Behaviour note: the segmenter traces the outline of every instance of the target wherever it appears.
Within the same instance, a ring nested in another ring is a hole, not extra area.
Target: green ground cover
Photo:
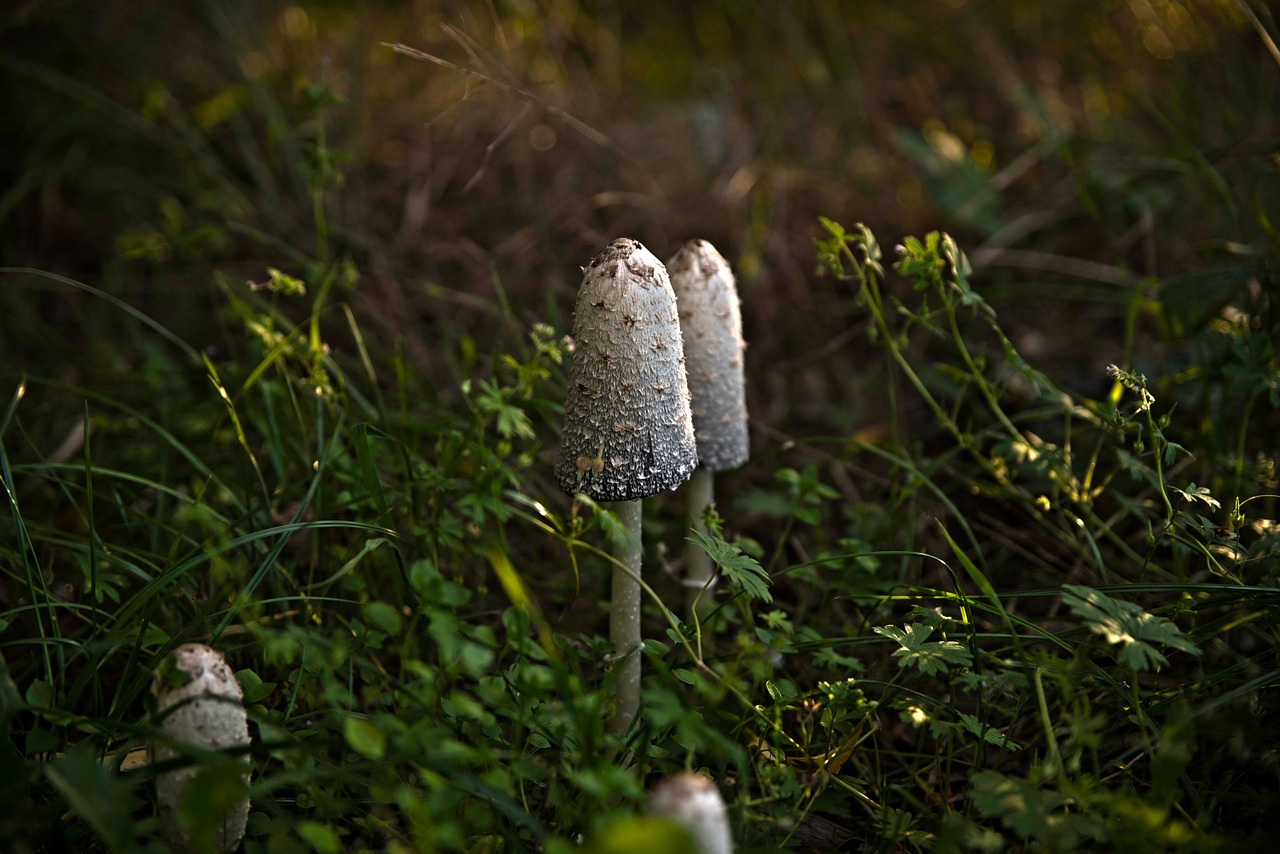
[[[253,746],[235,753],[193,751],[175,764],[199,769],[181,818],[202,839],[226,805],[252,798],[244,851],[651,851],[679,847],[643,809],[654,781],[690,769],[716,780],[742,851],[1259,850],[1279,831],[1280,539],[1280,263],[1276,21],[1246,0],[1139,0],[1062,5],[984,2],[620,5],[497,1],[396,4],[207,2],[109,10],[21,3],[0,18],[0,425],[0,836],[11,851],[162,851],[146,744],[158,734],[152,675],[181,643],[207,643],[226,655],[243,690]],[[680,574],[690,530],[680,493],[646,501],[642,711],[630,729],[610,727],[609,555],[623,533],[609,509],[562,495],[554,480],[579,267],[623,234],[667,257],[689,237],[712,240],[737,272],[745,329],[752,458],[719,478],[701,544],[721,575],[714,611],[689,621]]]

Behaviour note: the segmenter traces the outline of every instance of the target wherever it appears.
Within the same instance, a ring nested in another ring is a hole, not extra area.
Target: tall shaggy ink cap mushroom
[[[248,745],[250,741],[242,691],[231,669],[221,654],[205,645],[192,643],[180,646],[155,674],[153,688],[163,733],[169,740],[209,750],[217,750]],[[244,836],[250,802],[246,798],[226,813],[210,844],[198,845],[179,822],[179,812],[184,790],[196,775],[198,767],[188,766],[158,775],[155,784],[164,837],[175,851],[215,850],[221,852],[233,852]],[[158,763],[177,758],[182,753],[164,744],[157,743],[152,746],[152,761]]]
[[[697,450],[692,426],[681,332],[673,289],[663,264],[636,239],[616,239],[585,268],[574,312],[574,351],[570,367],[562,445],[556,467],[557,484],[569,495],[581,492],[598,501],[631,501],[673,489],[688,479],[697,464]]]
[[[687,371],[699,463],[687,489],[689,524],[699,535],[708,533],[702,516],[714,499],[714,473],[742,466],[750,454],[745,394],[744,343],[739,302],[732,272],[724,257],[706,240],[690,240],[667,262],[676,295],[685,346]],[[691,540],[686,548],[687,609],[692,622],[713,613],[715,577],[709,556]]]
[[[639,709],[641,667],[641,499],[675,488],[689,478],[698,464],[684,364],[683,344],[674,294],[664,265],[636,240],[623,237],[614,241],[585,267],[574,313],[574,353],[570,367],[562,443],[555,473],[559,487],[570,496],[581,492],[609,506],[629,535],[615,545],[609,632],[614,649],[616,698],[611,730],[625,732]]]
[[[744,349],[740,306],[733,275],[728,263],[707,240],[690,240],[672,257],[667,265],[677,300],[683,336],[699,465],[712,472],[726,471],[742,465],[749,456],[748,422],[745,398]]]

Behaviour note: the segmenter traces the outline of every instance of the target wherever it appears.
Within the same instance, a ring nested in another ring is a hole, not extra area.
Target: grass
[[[6,22],[5,86],[37,122],[11,136],[24,152],[4,201],[3,404],[0,408],[0,796],[20,807],[0,817],[11,850],[160,850],[151,792],[156,772],[137,752],[155,733],[151,675],[182,642],[215,645],[238,671],[254,736],[247,851],[633,851],[668,837],[642,806],[655,780],[691,768],[717,780],[743,850],[1210,850],[1261,847],[1275,830],[1280,540],[1275,462],[1280,407],[1271,57],[1239,5],[1202,1],[1088,15],[950,7],[963,38],[920,27],[886,4],[848,14],[833,2],[798,11],[542,12],[500,5],[455,11],[449,23],[331,6],[207,7],[96,21],[107,35],[141,22],[209,49],[206,72],[192,72],[166,40],[104,42],[129,61],[101,79],[70,44],[59,66],[25,55],[21,44],[69,25],[54,13]],[[735,261],[746,319],[753,456],[721,481],[705,535],[685,529],[682,495],[646,502],[643,707],[630,731],[611,732],[607,589],[617,517],[553,485],[575,265],[623,232],[662,250],[684,236],[708,236]],[[197,830],[245,793],[235,758],[192,750],[201,786],[183,816]],[[713,610],[686,623],[679,562],[691,537],[722,575]],[[466,76],[392,52],[382,41],[448,57]],[[89,166],[65,153],[78,134],[99,144]]]

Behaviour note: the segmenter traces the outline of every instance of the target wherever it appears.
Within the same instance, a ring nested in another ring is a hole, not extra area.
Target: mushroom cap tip
[[[749,457],[749,439],[745,392],[745,373],[743,355],[746,346],[742,333],[740,305],[732,271],[722,255],[706,240],[696,239],[687,242],[668,263],[673,289],[677,297],[684,341],[687,371],[700,464],[710,471],[724,471],[739,467]]]
[[[562,445],[556,467],[557,484],[568,494],[584,493],[601,501],[630,501],[673,489],[690,477],[698,461],[684,363],[684,348],[674,294],[665,266],[637,240],[619,237],[595,257],[585,273],[575,306],[573,336],[576,346],[570,363]]]

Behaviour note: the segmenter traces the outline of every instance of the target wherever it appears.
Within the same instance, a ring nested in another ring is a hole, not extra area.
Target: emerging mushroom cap
[[[654,788],[648,804],[649,813],[684,827],[693,839],[698,854],[732,854],[732,841],[727,810],[721,795],[712,781],[703,775],[692,773],[682,773],[662,781]]]
[[[175,686],[163,666],[154,676],[153,687],[163,732],[171,740],[210,750],[217,750],[250,744],[242,691],[232,671],[221,654],[205,645],[192,643],[180,646],[173,654],[173,666],[176,676],[186,675],[186,681]],[[196,776],[197,767],[184,767],[157,776],[156,789],[166,840],[176,851],[201,850],[208,846],[196,846],[178,821],[178,812],[185,786]],[[244,836],[250,803],[246,799],[224,815],[218,836],[213,840],[215,851],[232,852]],[[158,742],[152,746],[152,761],[161,762],[180,756],[179,752]]]
[[[624,237],[614,241],[585,267],[574,313],[574,351],[570,367],[562,444],[555,471],[558,486],[569,495],[581,492],[599,501],[630,501],[673,489],[689,478],[698,463],[684,363],[684,352],[675,298],[665,267],[638,241]]]
[[[740,306],[733,275],[727,262],[711,244],[704,240],[690,240],[669,260],[668,267],[677,303],[684,341],[688,381],[699,464],[712,472],[734,469],[745,462],[749,454],[748,422],[745,398],[744,351]]]

